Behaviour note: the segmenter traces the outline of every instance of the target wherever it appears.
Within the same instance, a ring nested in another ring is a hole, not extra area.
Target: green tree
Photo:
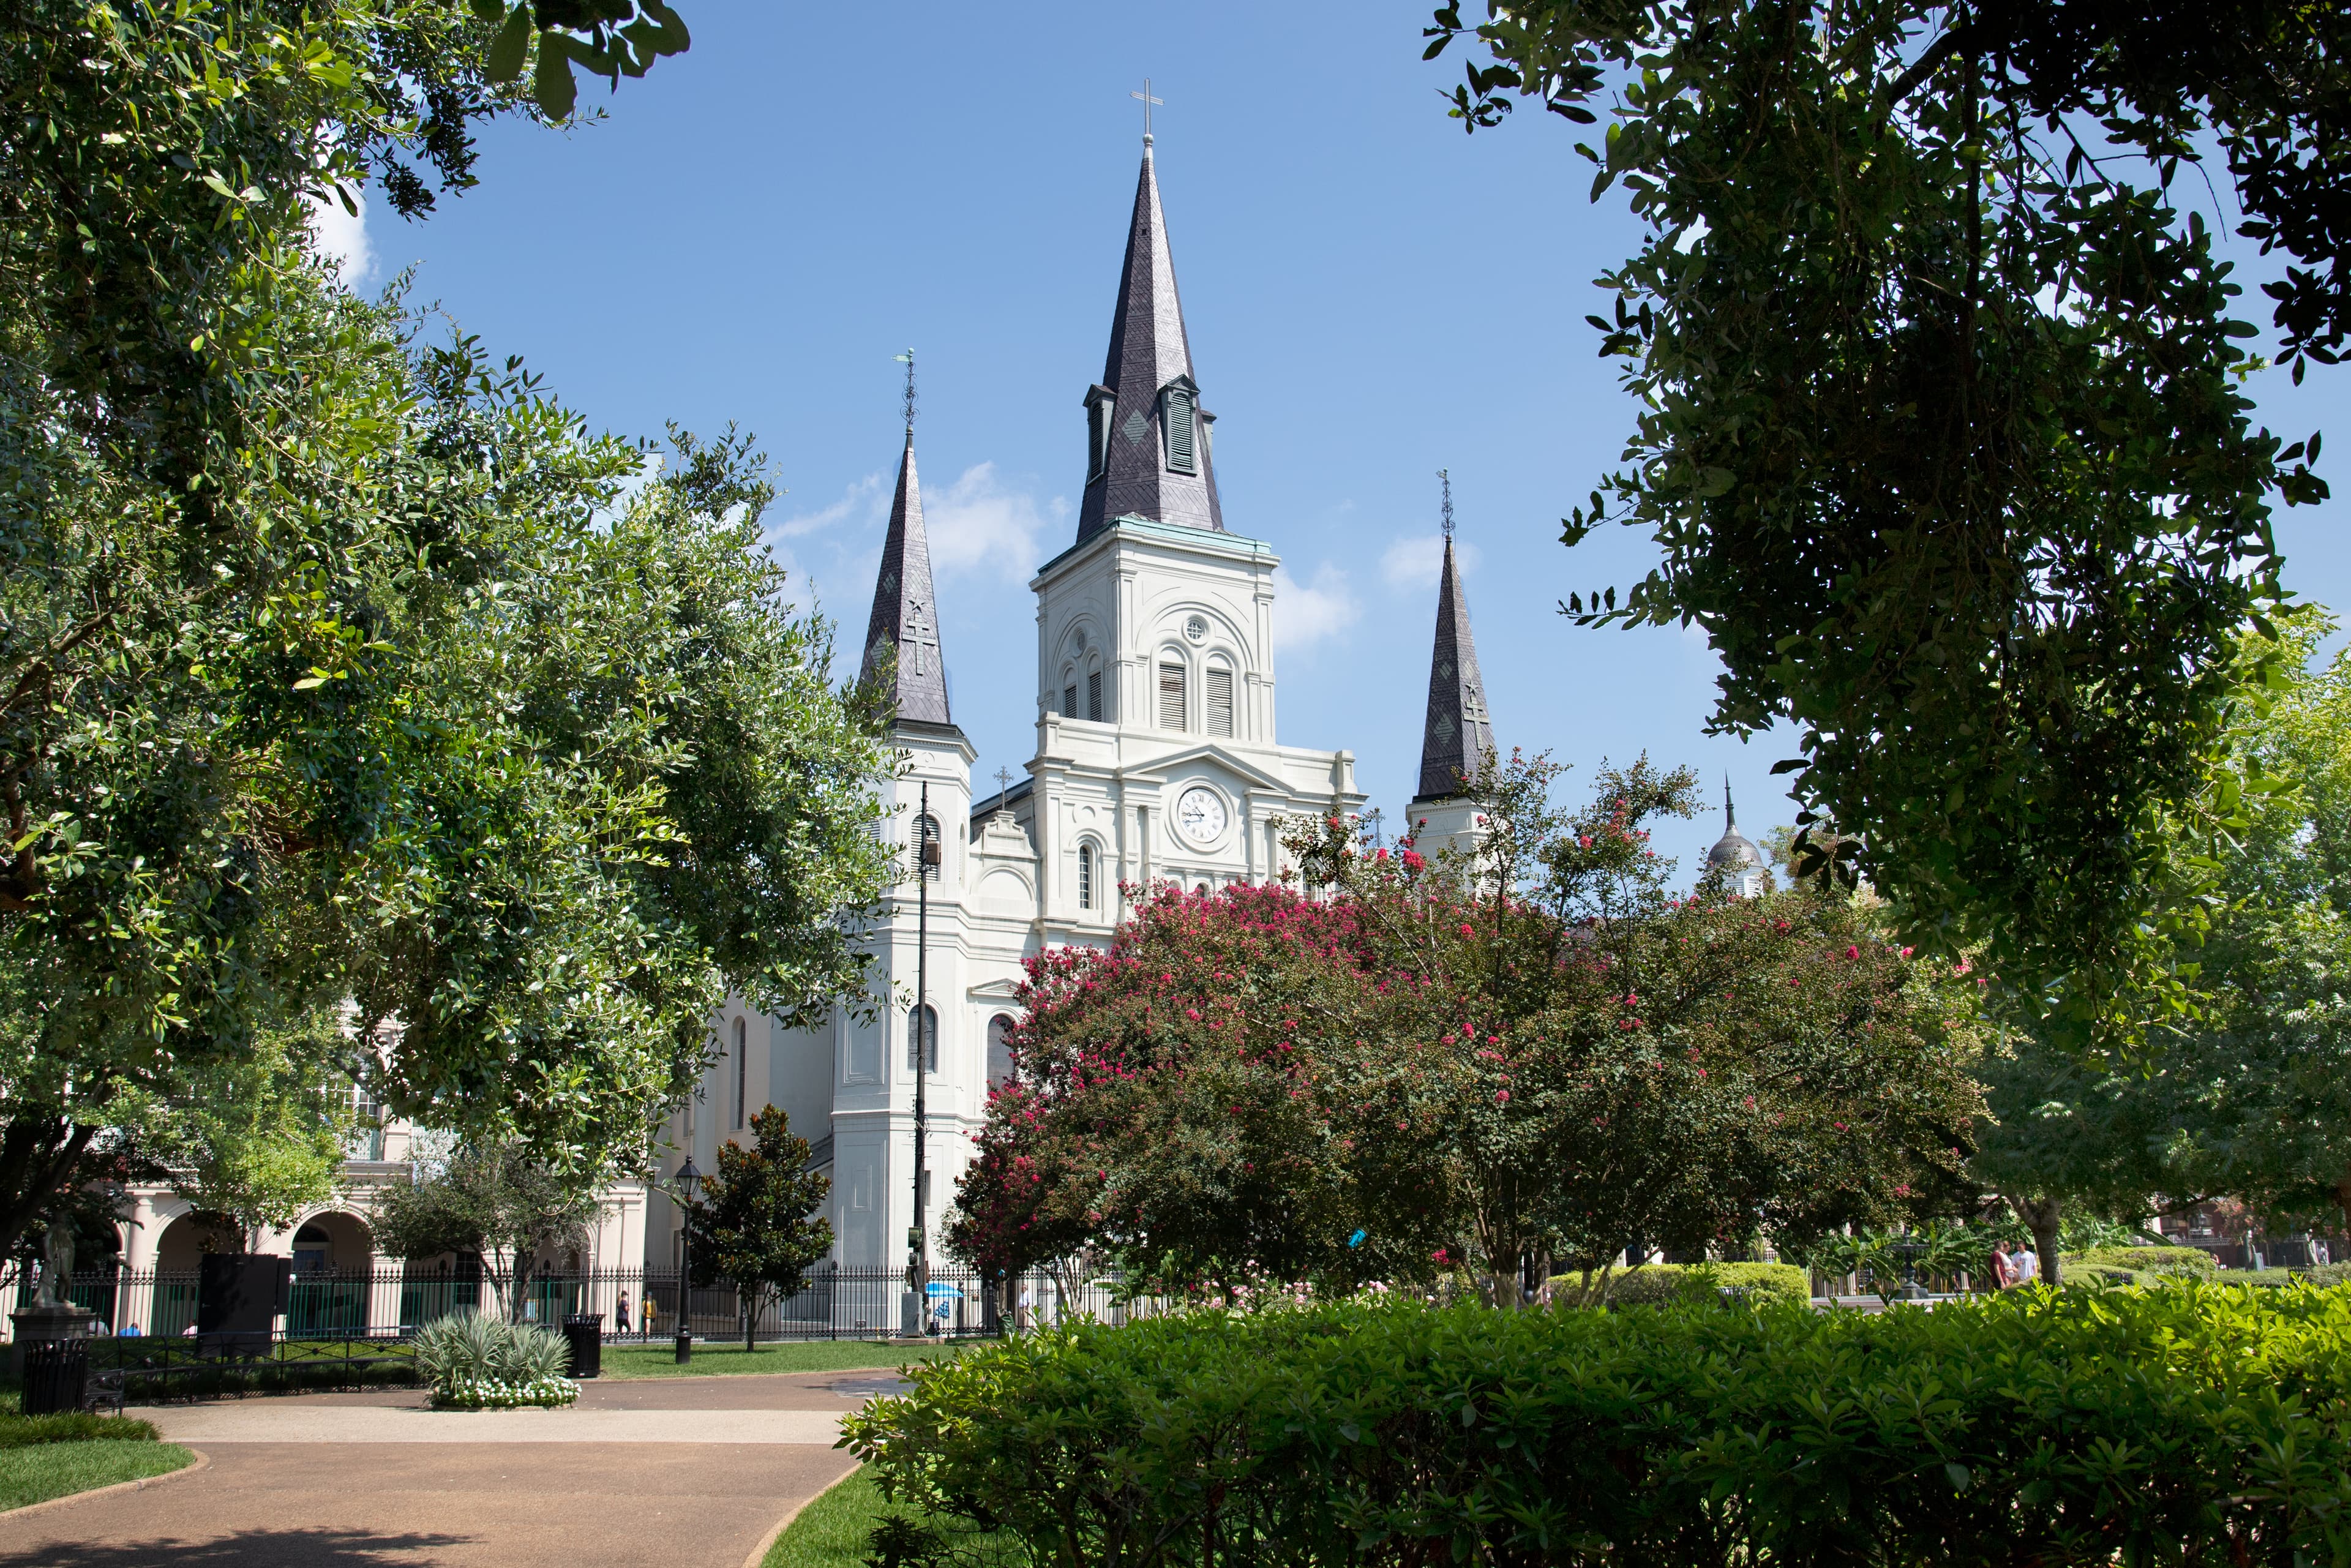
[[[1570,545],[1608,516],[1651,533],[1665,559],[1640,584],[1562,606],[1585,623],[1699,624],[1726,664],[1714,726],[1748,735],[1790,721],[1802,732],[1795,791],[1858,842],[1858,864],[1918,939],[1953,955],[1974,948],[2035,1027],[2080,1044],[2164,956],[2150,924],[2192,918],[2202,868],[2168,824],[2205,805],[2237,684],[2237,636],[2280,601],[2270,504],[2321,499],[2315,439],[2289,445],[2252,423],[2240,289],[2200,210],[2210,161],[2226,160],[2251,235],[2324,271],[2292,268],[2272,287],[2287,354],[2330,361],[2347,315],[2341,227],[2346,17],[2327,7],[1860,1],[1824,8],[1763,0],[1683,4],[1541,0],[1493,7],[1472,30],[1457,5],[1437,11],[1431,56],[1470,29],[1491,54],[1454,97],[1466,128],[1494,124],[1519,94],[1583,124],[1607,112],[1593,196],[1620,183],[1647,231],[1638,252],[1599,280],[1615,305],[1593,319],[1638,407],[1623,468],[1565,523]]]
[[[462,1145],[441,1170],[386,1188],[371,1218],[378,1245],[389,1254],[415,1261],[452,1253],[481,1259],[506,1306],[506,1314],[518,1322],[523,1313],[525,1276],[533,1265],[586,1247],[588,1228],[597,1215],[596,1198],[576,1176],[559,1170],[519,1144]]]
[[[787,1113],[770,1104],[752,1117],[752,1144],[723,1143],[717,1152],[718,1169],[706,1181],[704,1196],[688,1206],[695,1239],[693,1283],[702,1287],[721,1277],[735,1285],[743,1315],[747,1352],[752,1348],[754,1331],[766,1301],[787,1300],[804,1287],[809,1270],[831,1251],[834,1232],[821,1212],[831,1185],[830,1176],[810,1170],[809,1141],[789,1132]]]
[[[192,1092],[152,1117],[144,1146],[167,1168],[172,1189],[204,1213],[228,1222],[250,1250],[258,1229],[290,1226],[302,1210],[330,1198],[353,1125],[338,1087],[346,1082],[352,1052],[331,1016],[316,1015],[286,1027],[257,1029],[249,1050],[206,1071]]]
[[[1980,1105],[1971,1077],[1973,984],[1893,946],[1853,900],[1807,890],[1742,902],[1710,883],[1687,900],[1667,892],[1672,866],[1649,849],[1647,821],[1691,808],[1692,779],[1641,766],[1603,773],[1589,808],[1567,814],[1549,803],[1553,768],[1515,760],[1496,768],[1482,802],[1493,832],[1473,856],[1365,850],[1343,819],[1300,825],[1290,841],[1322,900],[1280,886],[1154,894],[1105,950],[1060,949],[1032,960],[1014,1041],[1018,1082],[996,1093],[949,1238],[964,1256],[1014,1265],[1096,1244],[1166,1276],[1230,1290],[1251,1280],[1405,1281],[1475,1266],[1501,1301],[1562,1265],[1602,1275],[1618,1252],[1643,1243],[1736,1251],[1760,1228],[1794,1244],[1837,1225],[1903,1220],[1966,1205],[1959,1177]]]
[[[127,1107],[186,1096],[202,1071],[241,1051],[253,1019],[330,1003],[368,910],[345,881],[355,859],[419,843],[385,737],[417,744],[402,692],[414,672],[390,611],[431,601],[421,586],[479,591],[532,558],[472,527],[465,505],[544,499],[567,486],[591,515],[635,459],[615,442],[530,486],[508,472],[489,497],[482,461],[518,448],[431,451],[417,420],[410,327],[350,300],[311,256],[311,208],[376,179],[394,209],[412,217],[472,183],[474,128],[500,113],[565,114],[574,66],[617,79],[686,46],[676,13],[658,3],[492,5],[484,0],[201,0],[185,5],[13,0],[0,7],[0,155],[9,175],[0,229],[0,943],[7,952],[0,1108],[0,1243],[64,1186]],[[444,822],[442,877],[465,862],[462,813]],[[492,1079],[482,1072],[440,1097],[471,1103]],[[539,401],[482,385],[482,401]]]

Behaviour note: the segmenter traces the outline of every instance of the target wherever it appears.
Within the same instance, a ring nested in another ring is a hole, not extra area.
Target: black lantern
[[[692,1207],[702,1176],[689,1155],[674,1178],[682,1220],[678,1311],[674,1343],[674,1360],[679,1365],[690,1363],[692,1352],[690,1317]]]

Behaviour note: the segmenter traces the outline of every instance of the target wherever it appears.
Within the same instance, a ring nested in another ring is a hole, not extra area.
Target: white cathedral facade
[[[912,428],[908,429],[864,643],[867,669],[890,669],[898,697],[893,737],[904,764],[886,800],[906,876],[872,935],[877,1022],[838,1009],[826,1028],[795,1030],[734,1003],[716,1023],[718,1049],[696,1097],[671,1122],[665,1173],[691,1155],[705,1172],[763,1103],[779,1106],[830,1174],[836,1262],[848,1270],[902,1267],[917,1215],[914,1168],[916,1076],[922,1074],[925,1117],[922,1227],[934,1244],[1008,1056],[1005,1044],[1027,958],[1055,945],[1106,945],[1138,889],[1163,883],[1206,889],[1281,878],[1283,819],[1362,810],[1353,753],[1283,746],[1276,723],[1274,547],[1227,526],[1215,478],[1213,427],[1190,353],[1147,137],[1102,377],[1083,393],[1088,471],[1075,540],[1037,570],[1036,748],[1023,781],[977,798],[970,772],[977,752],[950,713]],[[1470,830],[1457,778],[1493,744],[1448,537],[1439,604],[1418,816],[1437,838]],[[942,852],[928,885],[926,996],[917,1002],[917,833],[937,837]],[[677,1213],[656,1186],[643,1228],[649,1266],[673,1263]],[[924,1005],[935,1018],[932,1061],[917,1061]]]

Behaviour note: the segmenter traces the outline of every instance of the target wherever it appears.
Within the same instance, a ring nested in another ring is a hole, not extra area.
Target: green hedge
[[[1200,1311],[1125,1325],[1071,1324],[910,1370],[915,1389],[846,1419],[847,1438],[895,1498],[1009,1532],[1053,1568],[1251,1568],[1552,1564],[2101,1564],[2178,1561],[2274,1564],[2351,1563],[2351,1291],[2249,1291],[2191,1281],[2138,1292],[2022,1291],[1876,1315],[1694,1302],[1615,1314],[1349,1302],[1243,1316]]]
[[[1737,1290],[1756,1297],[1785,1300],[1802,1304],[1811,1300],[1809,1277],[1803,1270],[1789,1263],[1719,1262],[1695,1265],[1647,1264],[1612,1276],[1607,1301],[1616,1305],[1652,1304],[1676,1300],[1694,1291],[1701,1292]],[[1578,1281],[1571,1275],[1554,1282],[1573,1285]]]
[[[2219,1271],[2211,1254],[2198,1248],[2179,1246],[2119,1246],[2100,1247],[2061,1255],[2060,1265],[2085,1269],[2116,1269],[2133,1272],[2209,1277]]]
[[[0,1450],[64,1442],[137,1440],[154,1441],[160,1437],[156,1428],[148,1421],[120,1416],[105,1416],[81,1412],[64,1412],[36,1416],[0,1414]]]

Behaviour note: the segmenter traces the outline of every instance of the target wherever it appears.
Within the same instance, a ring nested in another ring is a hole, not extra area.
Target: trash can
[[[26,1416],[78,1411],[83,1406],[89,1370],[89,1344],[85,1339],[72,1338],[35,1343],[26,1346],[21,1399],[21,1412]]]
[[[563,1320],[563,1333],[569,1347],[571,1376],[577,1379],[589,1379],[600,1376],[601,1339],[603,1320],[601,1314],[570,1314]]]

